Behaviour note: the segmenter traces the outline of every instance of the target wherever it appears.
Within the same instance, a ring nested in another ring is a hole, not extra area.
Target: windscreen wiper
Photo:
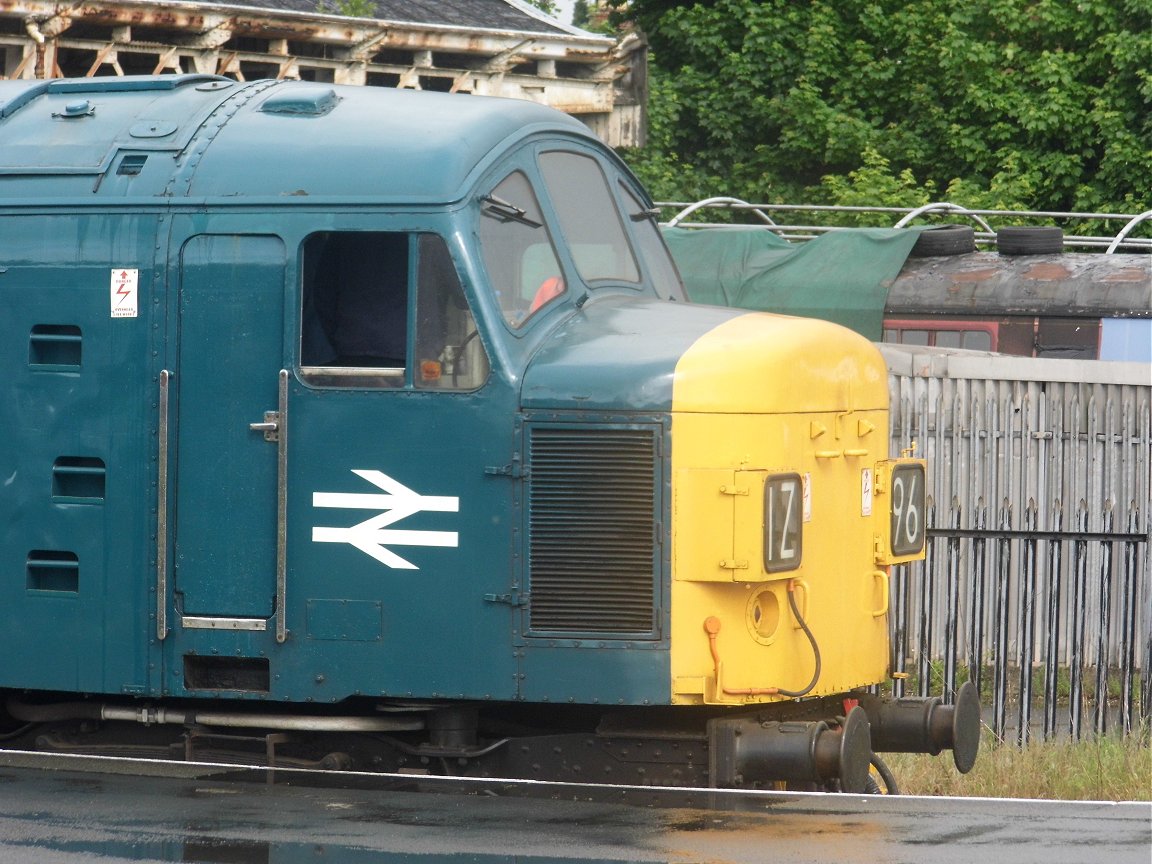
[[[634,222],[640,222],[649,219],[656,221],[660,214],[660,210],[657,208],[646,208],[648,209],[643,209],[636,213],[630,213],[630,219]]]
[[[526,210],[493,195],[487,195],[482,198],[484,212],[492,214],[506,221],[513,221],[534,228],[539,228],[542,224],[526,215]]]

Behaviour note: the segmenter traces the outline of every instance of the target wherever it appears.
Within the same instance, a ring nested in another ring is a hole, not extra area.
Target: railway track
[[[969,862],[981,855],[1006,864],[1076,864],[1093,859],[1118,864],[1148,862],[1151,805],[1140,803],[1072,802],[898,797],[654,788],[389,775],[3,751],[0,757],[0,859],[7,864],[69,864],[96,856],[104,864],[145,861],[262,862],[324,861],[351,864],[420,860],[546,864],[561,862],[732,862],[808,861]]]

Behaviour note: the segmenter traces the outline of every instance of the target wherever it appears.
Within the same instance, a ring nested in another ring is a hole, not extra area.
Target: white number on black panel
[[[896,555],[906,555],[918,553],[924,546],[924,473],[921,465],[901,465],[894,470],[892,481],[891,545],[891,552]]]
[[[803,493],[802,480],[798,474],[770,476],[765,485],[765,514],[764,567],[767,572],[777,572],[797,569],[800,565],[802,549]]]

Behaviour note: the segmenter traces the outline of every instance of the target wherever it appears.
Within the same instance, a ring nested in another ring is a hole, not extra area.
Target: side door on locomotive
[[[299,701],[336,701],[349,695],[447,695],[474,698],[512,698],[516,687],[507,608],[483,602],[483,596],[507,592],[509,486],[491,468],[509,463],[515,398],[509,378],[493,374],[455,252],[451,221],[442,214],[374,212],[318,215],[286,210],[263,220],[274,232],[245,233],[252,220],[226,214],[176,220],[171,247],[175,329],[180,334],[168,380],[172,570],[169,692],[246,691]]]

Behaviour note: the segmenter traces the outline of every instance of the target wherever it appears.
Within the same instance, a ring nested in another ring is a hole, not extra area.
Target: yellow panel
[[[878,523],[889,519],[884,506],[866,507],[861,478],[887,456],[886,371],[877,350],[866,341],[834,325],[750,313],[725,324],[700,339],[681,359],[675,375],[672,422],[673,518],[671,648],[673,702],[750,704],[786,698],[779,690],[801,691],[812,681],[814,650],[789,604],[790,593],[814,635],[821,654],[822,674],[807,695],[830,694],[885,680],[888,665],[887,574],[874,563]],[[769,477],[792,473],[804,479],[802,555],[798,570],[768,574],[764,568],[764,487]],[[820,335],[820,356],[805,357],[799,347]],[[731,477],[736,494],[715,493],[718,477]],[[716,554],[730,542],[729,568]]]
[[[673,538],[674,570],[676,579],[698,581],[732,581],[732,570],[724,565],[733,559],[733,530],[734,472],[729,469],[692,469],[675,471],[673,485]]]

